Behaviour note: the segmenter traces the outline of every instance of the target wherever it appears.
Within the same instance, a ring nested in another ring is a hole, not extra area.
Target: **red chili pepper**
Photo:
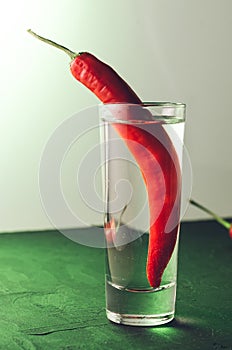
[[[232,240],[232,223],[229,229],[229,235]]]
[[[147,263],[147,277],[149,282],[152,287],[158,287],[161,282],[162,275],[171,257],[176,241],[178,232],[180,192],[179,191],[181,178],[180,174],[179,161],[175,150],[168,136],[162,126],[159,126],[159,135],[162,140],[165,140],[165,146],[155,137],[148,132],[134,125],[120,124],[114,124],[115,128],[125,141],[139,165],[145,181],[148,193],[150,213],[150,233]],[[70,66],[71,71],[74,77],[89,89],[104,103],[129,103],[142,105],[142,102],[132,89],[128,85],[112,68],[99,60],[91,54],[86,52],[77,54],[68,49],[40,36],[29,30],[30,33],[41,40],[65,51],[72,59]],[[162,183],[164,178],[166,189],[164,202],[161,210],[157,218],[157,203],[163,200],[163,187],[161,191],[157,184]],[[167,222],[173,209],[175,210],[175,223],[170,233],[165,232]],[[150,152],[151,157],[144,156],[141,150],[141,146]],[[159,164],[159,171],[155,165],[154,158]],[[110,233],[112,228],[110,225],[108,228]],[[136,144],[140,145],[139,150]]]

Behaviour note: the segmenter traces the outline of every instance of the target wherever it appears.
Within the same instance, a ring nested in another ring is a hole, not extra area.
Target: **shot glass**
[[[102,127],[102,140],[104,147],[103,185],[105,202],[104,217],[104,227],[106,246],[106,312],[107,318],[115,323],[138,326],[155,326],[169,322],[174,318],[176,294],[178,244],[180,217],[182,176],[182,160],[185,117],[185,105],[181,103],[157,102],[150,102],[139,105],[118,103],[101,105],[99,110]]]

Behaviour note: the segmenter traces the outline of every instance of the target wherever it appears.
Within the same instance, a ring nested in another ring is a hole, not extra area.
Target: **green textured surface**
[[[2,234],[0,238],[0,349],[27,349],[134,349],[232,349],[232,302],[231,261],[232,243],[224,229],[214,222],[187,223],[182,224],[180,240],[179,270],[176,319],[168,325],[153,328],[121,326],[110,323],[105,316],[104,303],[104,253],[102,249],[89,248],[72,242],[57,232],[41,232]]]

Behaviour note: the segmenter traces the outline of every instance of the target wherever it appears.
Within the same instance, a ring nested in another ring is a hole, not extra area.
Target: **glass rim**
[[[163,107],[163,106],[167,107],[184,108],[186,107],[186,104],[181,102],[177,102],[163,101],[155,101],[157,102],[149,101],[144,101],[146,102],[142,102],[142,105],[146,107],[153,107],[151,106],[158,107]]]
[[[99,105],[100,115],[102,112],[101,119],[105,122],[113,123],[130,124],[153,124],[157,123],[170,124],[185,122],[186,118],[186,106],[184,103],[174,102],[165,102],[160,101],[156,102],[152,102],[130,103],[123,102],[107,103],[103,103]],[[127,112],[130,108],[133,113],[137,111],[139,113],[137,117],[129,118]],[[146,114],[141,117],[140,111],[150,111],[149,118]],[[120,114],[120,109],[122,112],[125,108],[126,113]],[[117,112],[118,109],[119,115]]]
[[[148,107],[161,107],[180,108],[186,108],[186,104],[181,102],[160,101],[142,101],[141,103],[123,102],[113,102],[101,103],[100,106],[115,105],[129,105],[133,106],[133,105],[137,106]]]

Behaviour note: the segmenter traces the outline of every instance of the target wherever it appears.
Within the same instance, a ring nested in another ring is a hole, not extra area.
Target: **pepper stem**
[[[28,32],[35,37],[40,40],[61,50],[63,51],[70,56],[72,60],[78,55],[78,54],[59,44],[49,39],[43,37],[37,34],[30,29],[28,29],[27,32]]]
[[[194,200],[192,199],[190,199],[189,202],[193,205],[204,211],[209,214],[213,217],[214,217],[215,220],[222,225],[227,229],[230,229],[231,225],[230,223],[223,219],[213,212],[200,204]]]

